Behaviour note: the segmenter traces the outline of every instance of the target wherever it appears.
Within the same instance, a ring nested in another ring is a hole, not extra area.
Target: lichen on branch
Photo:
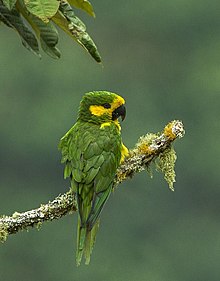
[[[46,204],[42,204],[39,208],[24,212],[20,213],[15,211],[12,216],[4,216],[0,217],[0,241],[5,242],[9,234],[14,234],[21,230],[27,229],[29,227],[34,227],[34,226],[38,227],[43,223],[41,222],[50,221],[60,218],[65,215],[69,213],[77,210],[76,203],[74,195],[71,190],[64,194],[57,196],[54,200],[50,202],[50,201]]]
[[[150,133],[140,137],[134,149],[129,151],[129,155],[117,170],[114,187],[121,183],[123,181],[134,176],[135,174],[144,170],[148,170],[150,165],[156,161],[157,169],[164,173],[164,177],[168,184],[171,190],[173,190],[173,184],[175,181],[175,174],[174,167],[176,159],[176,155],[172,145],[173,141],[184,136],[184,131],[183,122],[176,120],[174,120],[167,125],[162,132],[155,134]],[[9,234],[14,234],[22,230],[26,230],[30,227],[38,227],[44,222],[60,218],[70,213],[77,211],[77,205],[75,197],[71,190],[58,196],[53,200],[41,205],[39,208],[20,213],[16,212],[10,216],[0,216],[0,241],[5,242]]]
[[[140,137],[133,150],[130,151],[130,155],[119,168],[117,173],[116,184],[121,182],[129,177],[131,177],[136,173],[149,169],[150,164],[154,163],[154,160],[158,159],[157,165],[158,169],[162,171],[165,175],[165,179],[168,183],[171,190],[173,190],[173,182],[175,181],[175,177],[174,166],[176,158],[174,156],[175,152],[173,148],[171,150],[171,145],[175,139],[183,137],[185,133],[182,121],[174,120],[167,125],[162,132],[156,134],[150,133]],[[170,157],[164,157],[169,154],[167,153],[171,153]]]

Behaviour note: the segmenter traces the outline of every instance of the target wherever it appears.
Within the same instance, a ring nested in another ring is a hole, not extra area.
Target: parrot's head
[[[87,122],[98,124],[109,123],[107,122],[115,121],[117,122],[119,117],[121,117],[123,122],[126,114],[125,104],[125,100],[120,96],[114,93],[109,92],[105,91],[96,91],[90,92],[85,94],[80,104],[78,119]]]

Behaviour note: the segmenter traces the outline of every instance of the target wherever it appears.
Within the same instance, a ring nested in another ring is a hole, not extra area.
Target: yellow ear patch
[[[91,105],[89,108],[90,112],[94,115],[97,116],[101,116],[106,113],[110,114],[112,113],[112,109],[111,108],[107,109],[100,105]]]
[[[102,115],[107,113],[107,114],[111,115],[114,110],[119,107],[125,103],[125,101],[121,96],[115,95],[115,97],[112,103],[110,103],[111,107],[112,108],[105,108],[101,105],[91,105],[89,108],[90,111],[93,115],[98,116],[102,116]]]

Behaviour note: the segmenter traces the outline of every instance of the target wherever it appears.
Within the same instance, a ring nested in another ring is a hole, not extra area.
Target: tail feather
[[[89,230],[87,228],[86,237],[84,251],[85,263],[87,266],[90,262],[90,257],[92,252],[91,237],[91,231],[87,231]]]
[[[78,218],[78,222],[77,237],[77,241],[76,258],[76,262],[77,266],[79,266],[81,262],[83,254],[84,249],[84,245],[86,237],[86,228],[82,227],[80,222],[80,218]]]
[[[86,221],[86,225],[87,224],[89,229],[92,229],[95,225],[96,223],[99,219],[101,213],[105,204],[111,193],[112,188],[110,185],[110,188],[106,189],[104,192],[96,193],[94,196],[91,209],[89,213],[88,217]]]
[[[93,248],[95,241],[96,235],[99,225],[99,220],[96,222],[92,229],[89,229],[88,226],[81,226],[80,219],[79,217],[78,222],[77,241],[76,259],[76,263],[78,267],[79,266],[82,260],[83,254],[85,259],[85,264],[87,264],[87,266],[90,262],[90,258]]]

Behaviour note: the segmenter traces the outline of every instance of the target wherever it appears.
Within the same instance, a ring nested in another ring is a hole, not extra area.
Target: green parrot
[[[95,91],[84,94],[80,104],[77,121],[73,127],[62,137],[59,144],[59,148],[62,153],[62,158],[61,162],[65,163],[64,178],[70,177],[71,183],[71,187],[77,199],[78,211],[77,245],[76,256],[76,264],[80,265],[83,256],[84,254],[86,264],[90,263],[90,257],[94,244],[97,230],[98,230],[100,214],[112,190],[117,168],[128,154],[128,150],[122,142],[121,135],[121,129],[118,117],[124,120],[126,113],[124,99],[117,94],[104,91]]]

